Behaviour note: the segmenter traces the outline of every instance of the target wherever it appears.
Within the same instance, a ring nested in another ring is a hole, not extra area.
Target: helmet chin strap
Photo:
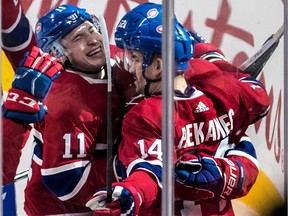
[[[85,74],[90,74],[88,73],[87,72],[87,71],[80,69],[74,65],[67,59],[64,63],[64,67],[68,69],[72,69],[70,70],[81,72]],[[101,72],[105,69],[106,72],[106,66],[107,65],[103,66],[99,69],[101,70],[96,71],[92,71],[95,73],[93,74],[97,74]]]
[[[160,92],[155,92],[152,94],[149,93],[149,90],[151,83],[156,82],[157,82],[161,81],[162,77],[153,80],[146,77],[145,72],[146,69],[143,69],[142,72],[142,74],[144,78],[146,81],[146,83],[144,87],[144,95],[147,97],[149,97],[153,95],[159,95],[162,93]]]

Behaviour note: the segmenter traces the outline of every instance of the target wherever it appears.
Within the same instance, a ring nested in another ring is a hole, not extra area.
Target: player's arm
[[[200,34],[194,31],[189,31],[192,36],[194,39],[194,49],[193,58],[196,59],[203,59],[213,63],[222,70],[229,72],[242,72],[236,67],[228,62],[223,52],[217,47],[212,44],[207,42]]]
[[[5,161],[5,163],[3,163],[3,170],[2,174],[3,180],[3,185],[6,185],[14,181],[14,179],[19,162],[22,152],[22,150],[28,138],[30,133],[31,127],[29,124],[20,124],[10,119],[4,118],[2,118],[3,124],[3,137],[2,135],[3,143],[3,161]]]
[[[106,203],[107,193],[105,189],[98,190],[93,196],[85,205],[95,211],[94,214],[99,216],[103,215],[107,215],[116,216],[122,214],[133,215],[137,215],[141,212],[147,210],[147,212],[156,211],[158,210],[156,209],[149,211],[150,208],[159,207],[159,203],[160,197],[158,185],[155,182],[153,175],[139,169],[135,171],[128,177],[122,182],[113,183],[112,199],[112,203]],[[152,204],[157,203],[158,205]]]
[[[22,1],[6,0],[2,2],[2,48],[6,55],[14,70],[19,66],[20,61],[23,57],[24,53],[31,50],[33,46],[37,44],[34,35],[33,30],[29,22],[22,9],[21,2]]]
[[[258,175],[259,169],[259,165],[256,157],[256,153],[252,143],[247,137],[243,137],[239,143],[232,149],[227,151],[224,157],[217,158],[201,153],[195,154],[187,153],[182,156],[178,161],[175,168],[176,181],[185,186],[188,192],[185,194],[183,191],[178,194],[185,196],[184,199],[193,200],[199,200],[199,196],[203,200],[211,198],[216,198],[227,199],[229,200],[241,197],[246,195],[254,184]]]
[[[2,118],[2,122],[3,126],[2,131],[2,161],[3,159],[2,168],[2,193],[3,211],[3,215],[16,215],[16,210],[15,189],[14,180],[24,145],[25,145],[29,136],[31,128],[30,125],[19,124],[11,120],[6,118]]]
[[[239,89],[241,89],[240,93],[241,101],[245,107],[248,113],[249,119],[249,123],[252,124],[261,119],[267,115],[270,109],[270,98],[263,84],[257,80],[251,77],[241,77],[237,83]]]
[[[221,86],[221,83],[229,83],[230,88],[234,88],[238,93],[241,100],[249,116],[249,123],[251,124],[267,115],[270,105],[270,100],[264,85],[263,83],[248,74],[242,73],[239,69],[228,62],[221,50],[213,45],[208,43],[194,32],[191,32],[196,41],[194,49],[194,59],[190,59],[190,68],[185,75],[185,79],[191,84],[195,84],[201,87],[203,91],[209,93],[209,91],[213,92],[213,88],[218,88],[225,93],[226,93],[228,87],[226,84]],[[203,62],[204,59],[208,62]]]
[[[3,122],[3,155],[4,159],[7,158],[6,162],[3,167],[3,174],[4,184],[11,182],[14,179],[22,150],[29,136],[31,128],[29,123],[34,123],[40,121],[43,117],[45,113],[43,102],[48,93],[53,81],[59,74],[62,66],[59,64],[51,57],[47,54],[42,53],[36,46],[25,57],[23,61],[23,65],[16,70],[14,79],[12,83],[12,88],[9,89],[8,94],[2,106]]]
[[[196,43],[194,47],[194,53],[193,57],[197,59],[203,59],[213,63],[214,64],[220,69],[227,72],[238,72],[234,74],[236,75],[234,76],[238,76],[238,73],[242,74],[243,72],[237,68],[237,67],[232,64],[228,62],[223,52],[217,47],[212,44],[208,43]]]
[[[122,133],[125,137],[119,147],[118,155],[124,167],[125,172],[122,177],[123,181],[121,182],[113,183],[112,202],[107,204],[106,201],[106,190],[101,190],[94,194],[94,195],[86,205],[96,212],[97,215],[104,215],[109,213],[111,215],[119,215],[120,213],[130,215],[138,215],[139,211],[148,211],[146,212],[156,211],[160,204],[160,197],[162,185],[162,169],[161,140],[156,138],[151,138],[156,136],[148,129],[150,122],[146,119],[137,117],[140,111],[134,108],[129,111],[124,120]],[[140,120],[135,125],[135,118]],[[139,125],[146,126],[145,129]]]

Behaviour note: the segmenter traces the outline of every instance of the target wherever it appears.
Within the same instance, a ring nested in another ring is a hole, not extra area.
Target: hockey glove
[[[121,215],[130,216],[138,215],[139,209],[141,203],[141,199],[135,188],[132,186],[127,184],[125,187],[121,186],[117,186],[113,187],[112,196],[112,202],[110,203],[106,203],[107,193],[106,189],[102,189],[95,193],[91,199],[85,205],[95,211],[93,215],[102,216],[117,216],[121,214]],[[120,183],[115,183],[118,184],[122,184]]]
[[[216,197],[226,198],[229,199],[229,196],[237,194],[241,191],[243,182],[243,169],[241,164],[235,160],[234,162],[231,160],[223,158],[214,158],[210,156],[202,155],[197,155],[197,156],[187,153],[186,153],[177,161],[175,169],[175,173],[176,181],[190,187],[193,187],[197,189],[211,192],[212,195],[211,198]]]
[[[8,118],[22,122],[29,123],[34,123],[40,121],[44,116],[46,112],[45,108],[42,103],[48,94],[52,84],[52,81],[56,79],[60,74],[60,70],[62,69],[62,65],[53,57],[46,53],[44,53],[37,47],[33,47],[30,53],[26,53],[21,65],[16,71],[12,84],[12,88],[8,92],[7,97],[2,109],[4,116]]]

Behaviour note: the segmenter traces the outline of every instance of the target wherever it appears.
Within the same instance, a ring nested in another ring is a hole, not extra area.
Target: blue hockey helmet
[[[162,44],[162,5],[153,3],[145,3],[139,5],[126,14],[120,21],[117,26],[115,34],[115,42],[117,47],[121,49],[138,50],[142,52],[144,56],[143,68],[146,68],[151,62],[154,54],[158,53],[161,54]],[[188,31],[177,20],[174,16],[174,22],[175,30],[174,28],[175,50],[175,63],[176,71],[185,71],[188,67],[188,60],[192,58],[193,54],[193,50],[194,40]]]
[[[94,25],[99,31],[99,26],[98,21],[96,17],[87,13],[85,9],[79,8],[79,7],[67,4],[63,4],[53,9],[45,15],[39,19],[36,25],[35,34],[37,44],[43,51],[48,53],[53,52],[59,57],[64,55],[64,51],[62,46],[59,42],[61,38],[62,38],[74,29],[85,21],[88,21],[94,24]]]

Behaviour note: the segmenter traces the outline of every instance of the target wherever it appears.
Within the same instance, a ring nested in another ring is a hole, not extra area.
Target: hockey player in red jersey
[[[72,214],[78,213],[87,214],[91,210],[84,205],[96,190],[105,185],[106,174],[107,98],[107,81],[105,67],[106,63],[102,37],[96,17],[90,15],[83,9],[70,5],[61,5],[47,13],[37,22],[35,33],[38,46],[45,52],[53,54],[63,65],[65,70],[61,71],[61,76],[54,82],[46,101],[48,112],[36,128],[39,133],[35,135],[35,145],[32,164],[32,174],[25,190],[25,211],[30,215]],[[119,131],[121,106],[118,92],[113,88],[112,95],[113,131],[115,139]],[[39,200],[39,196],[46,201]]]
[[[8,0],[3,1],[1,6],[2,10],[2,48],[11,64],[15,70],[19,65],[20,60],[23,58],[25,52],[31,50],[34,45],[36,45],[36,42],[32,28],[27,18],[22,10],[22,6],[20,1]]]
[[[241,132],[242,138],[234,149],[229,149],[234,144],[228,145],[228,137],[232,132],[235,119],[234,113],[239,110],[228,109],[223,113],[219,113],[214,107],[213,101],[195,86],[187,85],[183,73],[188,67],[188,61],[192,57],[191,38],[184,28],[175,19],[175,63],[176,67],[175,80],[175,108],[174,112],[175,138],[175,147],[174,151],[176,170],[176,195],[182,202],[176,209],[176,215],[180,215],[184,200],[199,201],[197,206],[190,208],[188,216],[197,212],[201,215],[233,215],[233,210],[231,204],[231,199],[245,195],[254,183],[258,173],[258,165],[254,148],[249,139],[245,138]],[[160,215],[161,176],[162,172],[161,129],[161,83],[162,71],[161,48],[161,6],[154,4],[144,4],[137,7],[123,17],[119,23],[115,35],[116,45],[124,50],[123,60],[130,60],[123,65],[129,66],[129,72],[135,76],[135,83],[138,93],[144,94],[146,98],[127,113],[124,119],[122,130],[123,140],[119,146],[118,157],[123,169],[122,176],[123,182],[113,183],[113,202],[106,204],[106,190],[99,190],[87,204],[91,209],[95,209],[94,215],[119,215],[120,213],[128,215]],[[190,171],[199,167],[203,168],[194,173]],[[229,178],[233,178],[234,185],[229,184]],[[183,193],[180,189],[188,191]]]
[[[22,128],[26,127],[28,123],[35,122],[34,147],[30,175],[25,191],[25,198],[24,209],[28,215],[41,215],[70,214],[89,215],[92,211],[84,205],[97,189],[105,186],[106,170],[106,158],[107,100],[107,85],[106,62],[103,44],[103,39],[101,35],[97,18],[89,14],[83,9],[70,5],[62,5],[49,12],[38,21],[35,32],[38,46],[47,54],[41,55],[42,51],[38,49],[36,57],[31,53],[27,56],[35,58],[30,60],[31,65],[26,68],[27,75],[32,71],[36,74],[43,71],[53,55],[64,66],[60,76],[54,81],[52,87],[45,94],[45,107],[49,108],[43,112],[35,112],[35,110],[20,110],[21,103],[16,104],[17,100],[11,107],[6,101],[3,107],[5,117],[16,120],[20,123],[23,123]],[[120,130],[122,101],[120,104],[121,94],[113,88],[112,95],[113,131],[115,139]],[[25,88],[23,96],[33,92]],[[26,86],[19,78],[19,85],[15,87]],[[19,145],[19,153],[23,147]],[[30,76],[30,83],[34,80]],[[36,88],[42,88],[36,84]],[[28,133],[30,128],[24,131]],[[41,109],[44,104],[40,103]],[[25,68],[21,68],[23,73]],[[9,133],[4,136],[9,137]]]

